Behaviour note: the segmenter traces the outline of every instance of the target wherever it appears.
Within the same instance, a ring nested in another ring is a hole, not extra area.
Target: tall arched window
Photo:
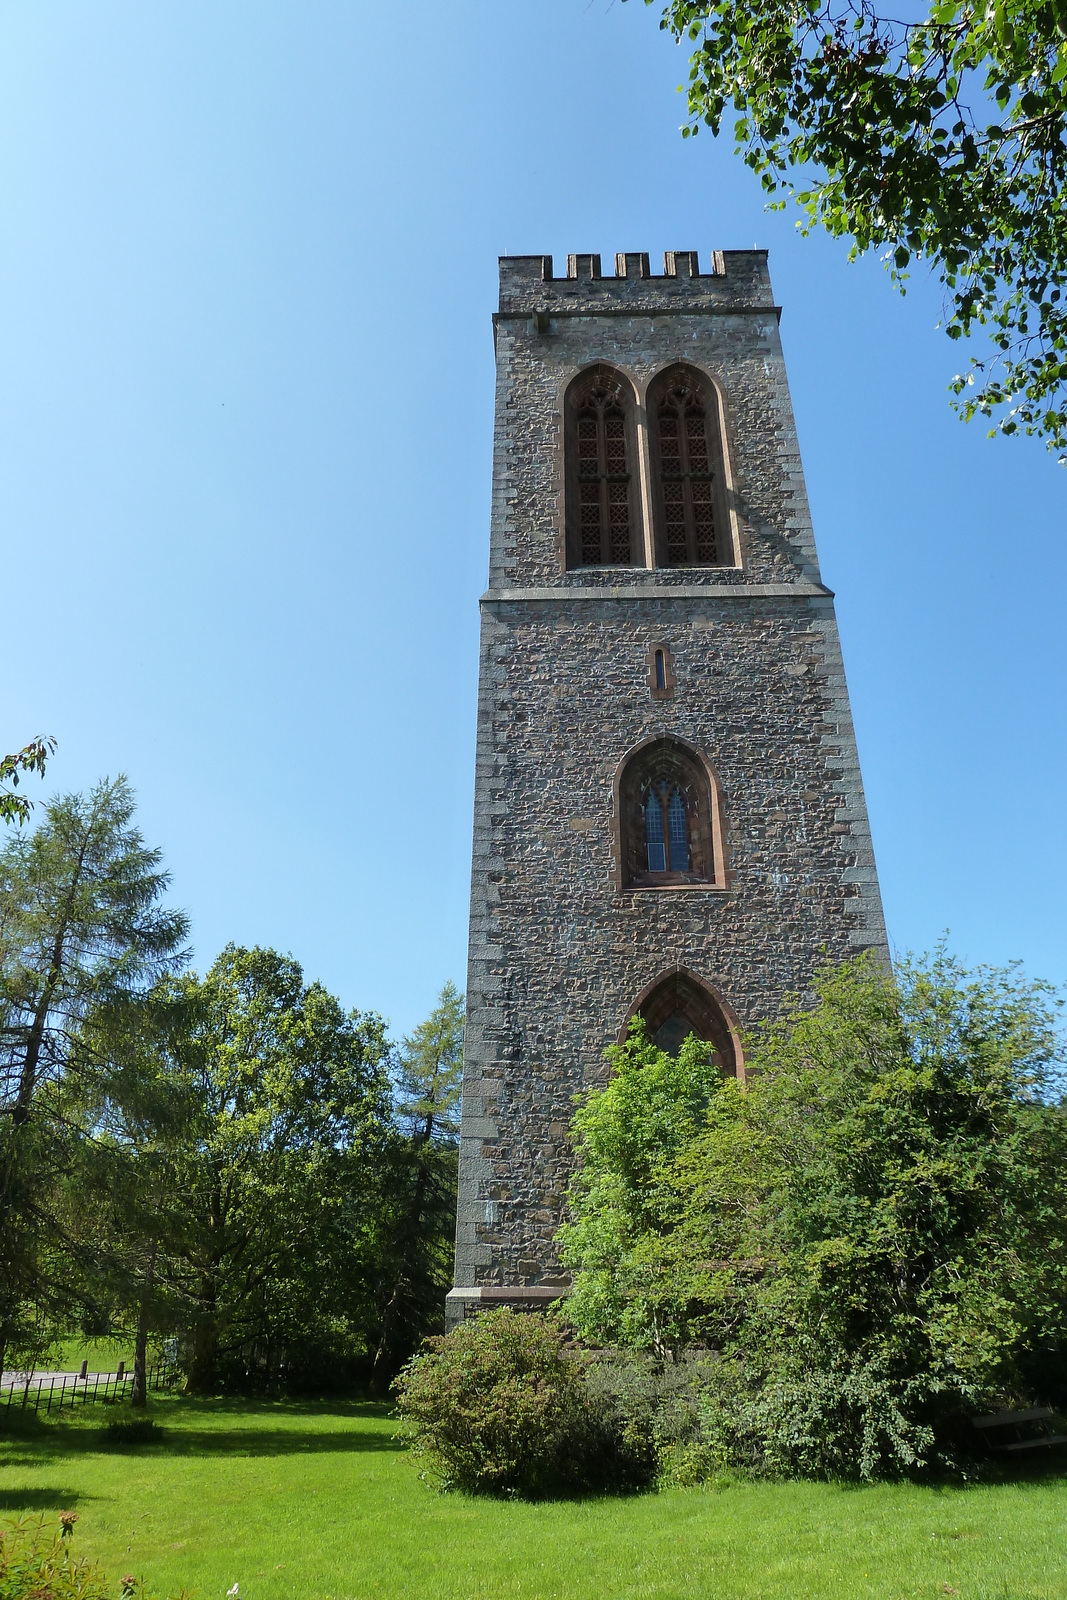
[[[724,491],[718,400],[710,384],[691,367],[677,366],[660,375],[649,388],[648,413],[654,467],[657,534],[657,564],[665,566],[732,564],[733,547],[728,525]]]
[[[637,561],[635,447],[633,391],[622,375],[601,364],[577,377],[568,391],[565,409],[567,473],[567,566],[632,565]]]
[[[727,887],[718,788],[711,770],[701,756],[680,741],[659,738],[637,748],[624,762],[616,781],[618,883],[620,888]]]

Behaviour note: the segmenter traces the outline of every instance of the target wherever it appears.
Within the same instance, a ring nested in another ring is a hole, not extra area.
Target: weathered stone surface
[[[725,252],[712,275],[685,276],[695,257],[678,251],[675,276],[640,277],[641,256],[626,256],[627,277],[596,278],[589,257],[576,257],[576,277],[546,280],[542,257],[502,259],[489,591],[483,598],[463,1122],[456,1264],[456,1289],[549,1285],[559,1277],[552,1240],[569,1169],[566,1135],[576,1093],[605,1077],[603,1050],[616,1039],[638,995],[656,976],[683,965],[719,991],[745,1027],[776,1013],[786,992],[807,992],[816,965],[868,945],[885,950],[885,933],[831,594],[821,583],[764,253]],[[562,569],[562,415],[564,390],[575,374],[596,360],[611,362],[634,380],[640,402],[653,375],[682,358],[713,378],[722,396],[738,565],[715,567]],[[613,779],[628,750],[654,735],[682,738],[709,758],[722,786],[729,885],[654,891],[617,889],[613,855]],[[649,687],[649,651],[662,643],[669,648],[674,687],[669,698],[655,698]]]

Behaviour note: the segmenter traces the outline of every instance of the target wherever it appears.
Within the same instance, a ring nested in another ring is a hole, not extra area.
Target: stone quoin
[[[821,582],[765,251],[716,251],[702,274],[695,251],[668,252],[658,276],[643,253],[620,254],[607,277],[596,255],[572,255],[559,278],[547,256],[501,258],[489,583],[482,600],[473,855],[455,1285],[447,1300],[450,1324],[479,1304],[542,1305],[566,1290],[553,1241],[571,1165],[566,1138],[576,1095],[607,1080],[605,1054],[638,1011],[665,1049],[694,1031],[712,1042],[723,1070],[742,1074],[745,1030],[779,1012],[785,995],[809,993],[816,967],[868,947],[889,956],[831,592]]]

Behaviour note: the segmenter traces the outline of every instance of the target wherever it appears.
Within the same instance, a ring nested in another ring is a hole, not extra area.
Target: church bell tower
[[[497,374],[489,587],[483,595],[466,1035],[453,1323],[480,1302],[541,1305],[565,1289],[553,1242],[569,1171],[567,1133],[576,1094],[606,1080],[604,1053],[638,1012],[666,1050],[694,1032],[711,1042],[723,1071],[743,1076],[745,1030],[778,1013],[785,994],[808,991],[816,967],[869,947],[887,955],[884,924],[831,592],[821,583],[765,251],[715,251],[704,273],[694,251],[668,252],[658,276],[643,253],[617,254],[612,277],[596,255],[572,255],[558,278],[550,256],[502,257],[495,329]]]

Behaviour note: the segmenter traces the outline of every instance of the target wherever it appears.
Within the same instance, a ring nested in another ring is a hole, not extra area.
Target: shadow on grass
[[[56,1422],[30,1417],[20,1418],[18,1426],[5,1430],[0,1424],[0,1466],[41,1466],[58,1458],[100,1453],[115,1457],[199,1457],[222,1456],[275,1457],[301,1454],[396,1453],[405,1448],[389,1431],[343,1425],[369,1419],[387,1420],[390,1407],[370,1402],[320,1403],[193,1399],[179,1398],[152,1408],[151,1414],[159,1432],[148,1440],[125,1439],[114,1424],[132,1422],[129,1411],[82,1412],[75,1418]],[[313,1427],[314,1417],[330,1418],[334,1425],[326,1429]],[[284,1417],[289,1425],[278,1425]]]
[[[351,1430],[327,1432],[307,1432],[295,1429],[185,1429],[164,1429],[159,1439],[146,1444],[105,1442],[102,1434],[65,1440],[61,1453],[84,1453],[105,1450],[110,1456],[214,1456],[219,1455],[274,1456],[327,1453],[395,1453],[404,1447],[387,1435]]]
[[[78,1503],[83,1503],[88,1497],[74,1490],[58,1488],[0,1491],[0,1515],[20,1514],[66,1510]]]

